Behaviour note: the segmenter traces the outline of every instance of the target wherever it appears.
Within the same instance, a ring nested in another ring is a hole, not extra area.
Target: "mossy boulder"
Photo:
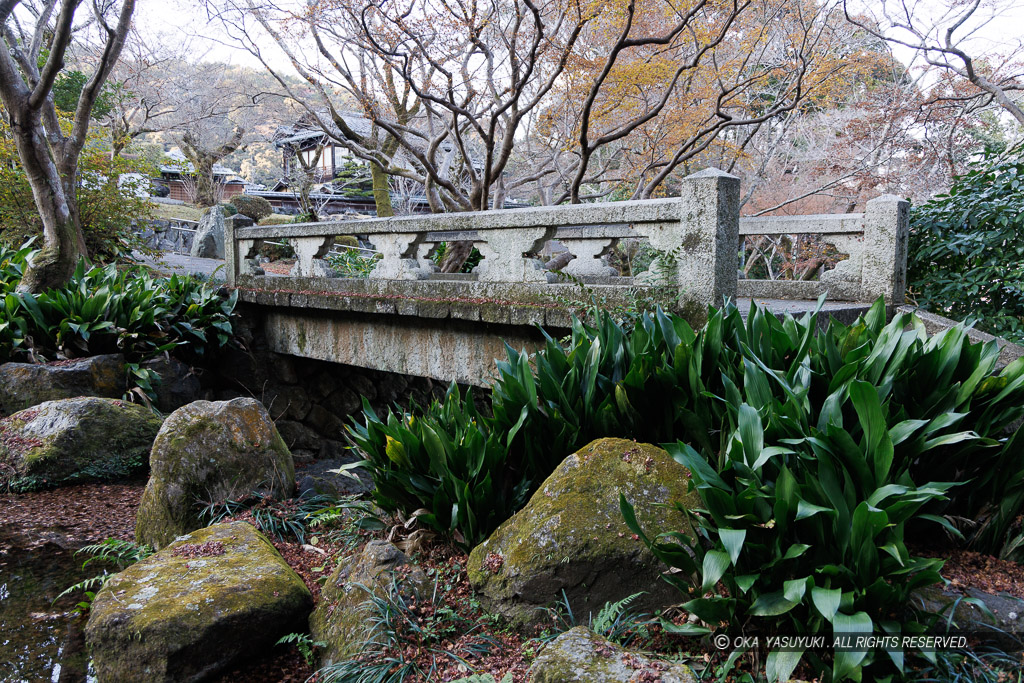
[[[161,426],[161,419],[146,408],[116,399],[92,397],[80,397],[46,402],[0,420],[0,487],[16,491],[26,491],[88,481],[102,481],[126,478],[147,468],[149,451]]]
[[[253,399],[240,398],[221,402],[196,401],[177,410],[168,417],[156,438],[150,457],[151,476],[142,497],[136,519],[136,539],[159,549],[179,536],[202,527],[203,523],[199,516],[202,506],[208,503],[240,498],[256,491],[282,500],[291,497],[295,487],[295,471],[292,457],[263,405]]]
[[[430,584],[424,572],[410,563],[409,558],[391,543],[381,540],[369,541],[361,553],[342,560],[322,588],[320,600],[309,621],[312,640],[326,643],[321,653],[321,663],[325,665],[349,658],[357,654],[361,646],[373,634],[369,621],[372,595],[382,596],[395,589],[408,598],[427,594]]]
[[[985,635],[986,639],[997,647],[1009,649],[1019,646],[1024,630],[1024,600],[1005,593],[999,594],[987,592],[971,587],[958,588],[951,585],[934,584],[917,590],[911,596],[910,602],[915,609],[943,615],[939,629],[945,628],[947,620],[951,620],[955,628]]]
[[[303,631],[313,601],[309,590],[265,537],[247,523],[235,522],[204,528],[174,542],[161,551],[109,579],[95,597],[85,631],[98,679],[106,683],[186,682],[206,680],[241,658],[262,654],[285,634]]]
[[[5,363],[0,366],[0,414],[7,415],[48,401],[85,396],[119,398],[124,394],[126,385],[125,358],[119,354],[95,356],[47,365],[20,363]]]
[[[539,488],[524,509],[502,524],[489,539],[472,550],[468,565],[469,580],[489,608],[519,625],[542,619],[541,607],[560,601],[564,593],[574,613],[585,619],[588,613],[597,613],[606,601],[615,601],[643,592],[632,606],[642,611],[654,610],[680,600],[678,592],[659,577],[667,569],[624,524],[619,505],[620,492],[634,505],[641,525],[653,535],[666,531],[692,532],[684,514],[661,505],[679,502],[688,507],[698,505],[699,497],[688,491],[689,471],[656,446],[609,438],[594,441],[565,459]]]
[[[652,659],[644,655],[626,650],[583,627],[576,627],[562,634],[543,649],[529,670],[527,680],[531,683],[624,683],[635,681],[659,681],[663,683],[697,683],[691,669],[683,664]]]

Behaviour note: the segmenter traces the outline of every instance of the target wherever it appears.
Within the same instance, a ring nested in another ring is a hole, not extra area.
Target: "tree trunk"
[[[456,241],[449,242],[440,266],[441,273],[457,273],[461,271],[466,261],[469,257],[472,251],[473,245],[472,241]]]
[[[33,118],[24,123],[11,116],[11,127],[21,162],[33,192],[33,197],[43,225],[44,247],[35,254],[19,286],[19,291],[38,292],[64,284],[71,276],[80,258],[86,256],[84,235],[78,222],[78,212],[76,203],[74,163],[69,178],[63,177],[49,154],[44,131],[40,120]]]
[[[370,164],[372,184],[372,192],[374,197],[376,209],[376,213],[378,217],[389,217],[394,216],[394,212],[391,200],[389,179],[384,169],[374,162]]]
[[[311,199],[312,188],[314,183],[312,174],[306,173],[300,181],[299,186],[299,193],[300,211],[305,219],[314,222],[319,219],[314,205]]]
[[[84,4],[79,0],[62,0],[58,14],[54,15],[56,2],[42,3],[34,34],[24,33],[11,16],[19,0],[3,0],[0,4],[0,27],[3,31],[3,48],[0,52],[0,100],[9,120],[21,163],[33,192],[33,197],[43,226],[44,246],[32,259],[19,285],[19,290],[35,292],[64,284],[71,276],[80,258],[87,255],[76,196],[78,159],[87,138],[90,115],[106,81],[123,48],[131,23],[136,0],[123,0],[115,29],[98,15],[110,7],[105,3],[92,3],[95,21],[103,26],[106,38],[93,74],[87,80],[78,98],[73,122],[68,133],[62,132],[51,91],[58,73],[65,67],[65,56],[75,31],[74,13]]]
[[[191,131],[186,131],[178,141],[182,152],[192,164],[196,185],[196,203],[200,206],[207,207],[216,205],[220,199],[217,194],[213,167],[217,162],[241,148],[245,130],[236,126],[229,141],[213,149],[206,148],[202,143],[198,135]]]
[[[195,200],[197,205],[203,207],[210,207],[218,204],[218,199],[215,187],[215,182],[213,168],[214,161],[206,157],[197,158],[198,163],[193,162],[196,182],[196,196]]]

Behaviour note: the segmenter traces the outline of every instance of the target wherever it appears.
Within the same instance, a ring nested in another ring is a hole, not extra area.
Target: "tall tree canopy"
[[[538,185],[545,201],[579,201],[608,191],[610,179],[630,177],[632,197],[651,197],[678,168],[721,143],[739,151],[761,125],[800,106],[849,65],[851,29],[833,4],[804,0],[687,0],[679,4],[662,0],[530,0],[475,2],[452,0],[321,0],[296,13],[285,3],[232,0],[212,6],[228,28],[335,139],[382,173],[421,182],[433,211],[501,208],[510,191]],[[310,87],[299,94],[268,51],[268,36]],[[346,115],[353,110],[372,124],[357,130]]]

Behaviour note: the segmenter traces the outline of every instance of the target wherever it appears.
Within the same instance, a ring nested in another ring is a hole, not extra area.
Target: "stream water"
[[[85,652],[82,631],[84,620],[70,613],[78,599],[64,598],[53,605],[53,600],[67,587],[96,573],[92,568],[81,570],[81,558],[75,558],[73,552],[52,544],[27,549],[13,539],[4,539],[0,526],[0,681],[15,683],[28,682],[77,683],[96,680],[87,674],[88,657]]]

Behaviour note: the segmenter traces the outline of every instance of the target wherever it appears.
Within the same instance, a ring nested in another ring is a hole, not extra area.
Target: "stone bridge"
[[[826,309],[834,316],[854,316],[881,295],[892,306],[903,302],[905,284],[908,202],[891,195],[869,201],[863,214],[740,218],[739,213],[740,181],[728,174],[710,168],[685,178],[678,198],[316,223],[236,228],[228,222],[225,235],[227,279],[250,313],[262,320],[269,345],[275,352],[418,376],[479,385],[493,372],[495,357],[504,357],[504,341],[516,348],[534,348],[544,340],[538,325],[558,336],[570,327],[571,312],[595,301],[604,306],[622,305],[643,291],[673,297],[691,322],[699,325],[709,305],[752,298],[776,311],[806,311],[823,292],[830,298]],[[740,241],[747,236],[814,234],[848,257],[813,281],[754,280],[737,278]],[[368,278],[335,278],[324,260],[336,236],[357,235],[373,244],[382,257]],[[620,276],[601,259],[621,240],[645,240],[660,254],[647,272],[635,278]],[[437,244],[459,240],[472,241],[484,257],[472,274],[439,274],[428,256]],[[265,275],[256,260],[261,242],[289,240],[298,259],[290,276]],[[549,240],[556,240],[574,256],[560,275],[544,270],[537,257]]]

